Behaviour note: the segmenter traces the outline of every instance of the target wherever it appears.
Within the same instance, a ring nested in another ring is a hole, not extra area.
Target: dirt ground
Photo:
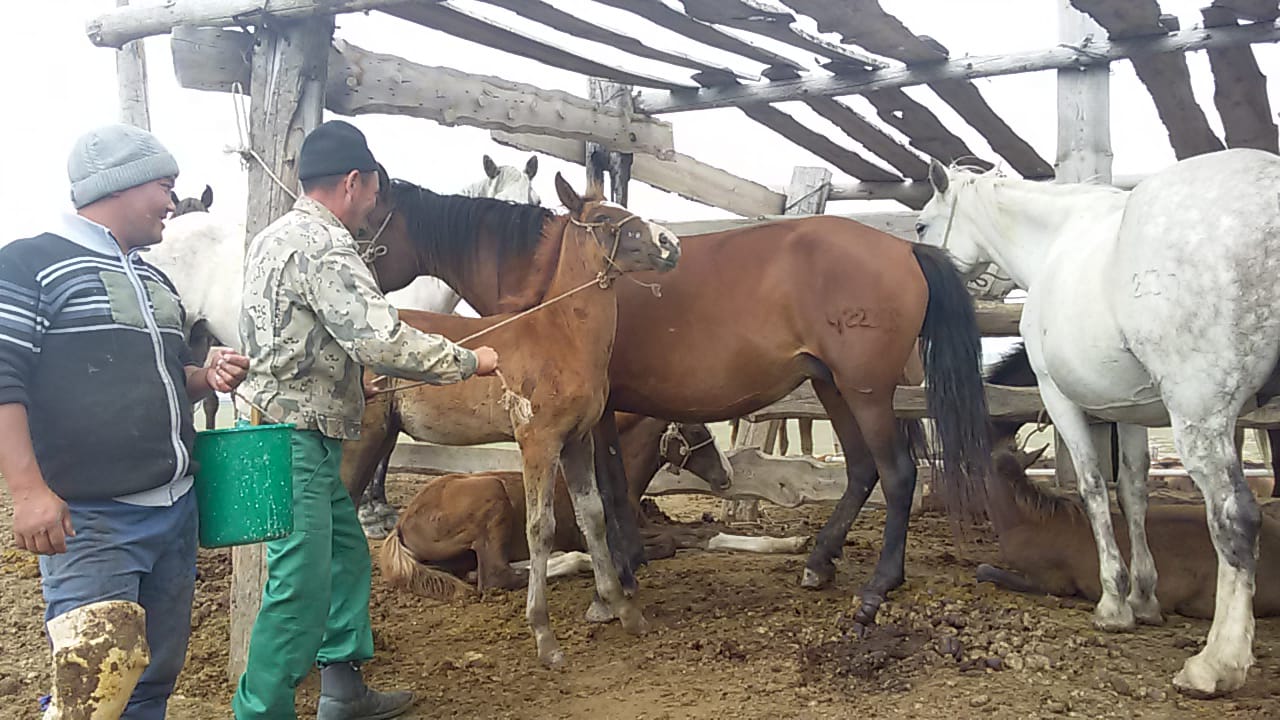
[[[375,574],[372,608],[377,656],[367,672],[375,685],[412,688],[420,694],[416,718],[743,718],[1052,718],[1057,717],[1260,718],[1280,715],[1280,620],[1259,620],[1255,650],[1258,660],[1244,689],[1227,700],[1200,701],[1179,697],[1169,682],[1175,670],[1203,641],[1209,623],[1174,616],[1164,627],[1111,636],[1091,629],[1087,602],[1015,595],[972,582],[973,566],[993,557],[991,539],[982,537],[959,559],[946,520],[928,512],[914,518],[908,553],[908,583],[891,595],[871,636],[860,641],[848,634],[853,600],[876,558],[884,514],[868,510],[849,536],[835,585],[826,591],[804,591],[797,584],[805,558],[687,551],[643,569],[640,600],[655,630],[640,639],[628,636],[616,625],[589,625],[580,620],[592,594],[589,578],[554,580],[549,594],[553,621],[569,661],[565,669],[553,672],[538,665],[523,615],[524,593],[495,592],[464,606],[442,605],[388,589]],[[36,560],[11,548],[7,496],[0,505],[0,527],[6,528],[0,565],[0,718],[36,718],[38,698],[47,691],[49,678]],[[169,716],[199,720],[228,717],[232,685],[226,678],[230,552],[201,551],[190,655]],[[765,509],[761,525],[744,530],[778,535],[813,534],[829,509],[813,506],[796,510]],[[703,498],[661,498],[660,506],[677,521],[694,521],[719,511],[719,502]],[[392,502],[405,503],[422,476],[393,475],[389,488]],[[313,673],[300,692],[299,713],[313,716],[317,688]]]

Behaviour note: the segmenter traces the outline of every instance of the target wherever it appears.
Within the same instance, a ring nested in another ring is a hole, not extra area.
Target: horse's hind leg
[[[847,480],[846,488],[827,522],[816,536],[814,546],[808,558],[801,582],[802,587],[814,589],[825,587],[833,580],[835,572],[834,559],[842,556],[842,549],[848,532],[875,485],[878,475],[874,459],[868,450],[858,425],[841,394],[831,382],[814,379],[812,385],[828,415],[845,453]]]
[[[1128,527],[1131,548],[1130,563],[1130,589],[1127,601],[1137,621],[1147,624],[1163,624],[1163,617],[1156,597],[1157,573],[1146,535],[1145,521],[1148,502],[1147,478],[1150,464],[1147,428],[1135,425],[1121,424],[1117,427],[1120,461],[1118,476],[1118,495]]]
[[[886,504],[886,516],[881,553],[872,576],[862,589],[860,606],[855,615],[855,621],[863,625],[871,624],[889,591],[901,585],[905,579],[905,549],[911,508],[917,476],[907,437],[901,431],[894,414],[892,403],[893,390],[891,386],[886,393],[858,396],[851,409],[862,431],[864,439],[878,469]]]
[[[1218,558],[1218,566],[1215,608],[1206,646],[1200,653],[1188,659],[1173,681],[1178,690],[1199,696],[1213,696],[1232,691],[1242,686],[1253,660],[1251,647],[1254,634],[1253,597],[1261,516],[1257,503],[1245,480],[1241,463],[1232,446],[1231,428],[1237,413],[1224,411],[1213,419],[1180,417],[1175,408],[1170,407],[1175,444],[1186,468],[1204,497],[1209,530]]]
[[[1041,376],[1039,380],[1040,394],[1054,425],[1055,431],[1066,443],[1077,473],[1079,492],[1084,501],[1098,552],[1102,593],[1093,613],[1093,624],[1100,629],[1111,631],[1131,630],[1135,624],[1133,612],[1128,603],[1129,579],[1115,538],[1105,481],[1102,476],[1096,451],[1092,442],[1086,417],[1081,409],[1064,396],[1048,378]]]
[[[628,632],[638,635],[648,630],[648,624],[633,600],[624,595],[607,542],[603,505],[596,486],[593,439],[589,435],[583,438],[573,438],[565,442],[562,454],[564,473],[580,531],[584,537],[592,562],[597,594],[613,611]]]

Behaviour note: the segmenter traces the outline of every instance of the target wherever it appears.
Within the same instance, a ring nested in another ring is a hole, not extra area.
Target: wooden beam
[[[630,171],[633,178],[659,189],[679,195],[688,199],[745,216],[752,216],[782,213],[785,196],[762,185],[736,176],[677,152],[672,162],[665,162],[648,155],[636,154]],[[513,134],[494,130],[490,135],[496,142],[523,150],[543,153],[570,162],[584,164],[584,149],[581,143],[554,137],[528,134]]]
[[[793,76],[805,68],[792,60],[706,24],[699,22],[668,6],[660,0],[596,0],[601,4],[627,11],[675,33],[694,41],[765,64],[773,74],[790,72]]]
[[[396,472],[420,472],[436,474],[468,473],[522,470],[520,450],[494,447],[468,447],[446,446],[420,442],[398,441],[389,459],[389,469]]]
[[[901,180],[898,176],[865,158],[858,153],[835,143],[825,136],[808,128],[783,111],[771,106],[751,104],[742,106],[740,110],[750,118],[774,131],[793,143],[816,155],[842,171],[856,178],[875,181],[890,182]]]
[[[1205,113],[1196,101],[1190,82],[1190,74],[1185,54],[1177,52],[1144,55],[1132,58],[1134,69],[1152,97],[1158,114],[1167,129],[1176,157],[1182,158],[1222,149],[1223,144],[1210,127]],[[1119,38],[1161,37],[1166,31],[1160,20],[1160,9],[1157,0],[1071,0],[1075,8],[1091,16],[1109,35],[1114,41]],[[1235,28],[1208,28],[1203,32],[1222,33]]]
[[[586,21],[573,14],[563,11],[541,0],[480,0],[486,3],[500,7],[567,34],[609,46],[630,54],[698,71],[743,79],[759,80],[759,75],[740,72],[731,68],[706,62],[682,53],[650,47],[622,31],[605,27],[593,22]]]
[[[148,86],[146,68],[145,50],[141,41],[133,41],[123,45],[116,53],[116,63],[119,99],[121,111],[121,122],[148,130],[150,129]],[[129,4],[129,0],[116,0],[117,7],[124,7]]]
[[[1227,147],[1249,147],[1276,153],[1280,152],[1276,124],[1272,114],[1267,91],[1267,79],[1262,73],[1252,48],[1248,46],[1210,50],[1208,56],[1214,80],[1214,102],[1222,122]],[[1235,13],[1225,7],[1213,6],[1201,10],[1206,27],[1227,27],[1236,25]]]
[[[294,202],[290,192],[298,187],[297,160],[303,137],[322,122],[328,51],[334,25],[333,16],[315,16],[305,20],[276,24],[255,34],[258,44],[253,53],[249,144],[285,187],[278,185],[263,166],[255,162],[249,166],[246,217],[246,243],[261,230],[287,212]],[[252,627],[260,606],[262,589],[266,579],[264,545],[258,544],[234,547],[228,673],[234,683],[245,668]]]
[[[424,66],[393,55],[374,53],[338,39],[329,55],[326,107],[343,116],[376,113],[409,115],[452,126],[460,125],[553,135],[579,142],[596,141],[618,150],[673,158],[673,138],[670,124],[655,118],[604,108],[585,98],[492,77],[468,74],[448,68]],[[237,82],[243,88],[249,87],[251,74],[247,58],[253,49],[253,36],[233,30],[176,28],[171,42],[176,76],[183,87],[207,90],[230,91]]]
[[[787,44],[828,59],[844,68],[865,70],[886,67],[884,61],[852,48],[826,41],[795,26],[796,17],[792,13],[779,9],[777,5],[764,3],[754,0],[682,0],[686,15],[703,22],[726,26],[754,33]]]
[[[383,10],[389,14],[487,47],[496,48],[555,67],[590,76],[606,78],[620,83],[647,87],[672,89],[692,87],[692,83],[671,81],[661,78],[633,72],[583,57],[550,42],[505,26],[455,5],[448,0],[398,5]]]
[[[1213,0],[1212,7],[1225,9],[1231,11],[1237,18],[1254,21],[1272,21],[1280,17],[1280,3],[1275,0]]]
[[[949,80],[978,78],[1110,63],[1115,60],[1170,53],[1280,41],[1280,28],[1275,23],[1263,22],[1232,28],[1216,28],[1180,31],[1161,36],[1105,41],[1090,45],[1087,49],[1060,47],[992,56],[974,56],[922,66],[912,66],[872,71],[859,76],[850,75],[775,81],[770,83],[672,91],[643,91],[637,95],[637,110],[646,113],[664,113],[740,105],[744,103],[769,103],[818,97],[863,94],[879,90],[900,88]]]
[[[628,207],[628,188],[634,156],[630,153],[624,153],[611,150],[597,143],[589,142],[584,147],[588,184],[603,188],[603,174],[607,169],[610,179],[610,200],[624,207]],[[589,98],[600,106],[627,115],[631,114],[631,87],[599,78],[589,78]]]
[[[1037,387],[1014,387],[989,384],[985,386],[991,417],[997,420],[1032,422],[1047,417]],[[748,416],[751,420],[761,422],[767,420],[786,418],[825,419],[825,411],[807,382],[781,400]],[[899,386],[895,393],[894,406],[897,417],[919,419],[929,417],[924,386]],[[1262,407],[1250,406],[1240,415],[1239,427],[1280,428],[1280,398],[1275,398]],[[1092,417],[1091,423],[1105,422]]]
[[[848,106],[832,98],[821,97],[806,100],[805,104],[868,150],[881,158],[905,177],[912,180],[924,180],[927,176],[928,164],[920,157]]]
[[[128,42],[151,36],[166,34],[178,26],[229,27],[258,24],[263,17],[279,20],[296,20],[312,16],[365,11],[399,4],[409,0],[170,0],[162,4],[151,4],[120,7],[97,16],[87,23],[86,32],[91,42],[97,46],[119,48]]]
[[[916,36],[899,20],[885,11],[878,0],[791,0],[792,7],[813,17],[821,31],[838,33],[846,43],[856,43],[876,53],[910,64],[926,64],[944,61],[950,56],[948,50],[935,40]],[[993,110],[973,84],[965,79],[929,83],[929,88],[982,136],[996,153],[1002,157],[1022,176],[1032,178],[1052,176],[1051,166]]]

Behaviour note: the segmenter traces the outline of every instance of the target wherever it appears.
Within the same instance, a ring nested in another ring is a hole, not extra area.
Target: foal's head
[[[673,472],[688,471],[708,482],[717,491],[727,490],[732,482],[733,470],[727,458],[717,445],[712,434],[704,423],[672,423],[667,427],[659,447],[660,460],[671,467]]]
[[[674,268],[680,255],[679,240],[675,234],[663,226],[638,216],[627,209],[604,200],[598,189],[590,189],[583,195],[579,195],[558,172],[554,181],[560,200],[569,211],[572,223],[591,232],[618,272],[632,272],[655,270],[664,272]]]

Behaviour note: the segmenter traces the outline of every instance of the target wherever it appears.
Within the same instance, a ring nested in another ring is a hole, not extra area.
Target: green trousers
[[[340,478],[341,442],[314,431],[293,431],[292,438],[294,531],[288,537],[266,543],[268,578],[262,594],[262,603],[252,631],[246,670],[240,679],[232,704],[236,720],[295,720],[295,690],[313,666],[346,661],[364,662],[374,655],[369,611],[371,563],[367,542],[357,517],[356,510]]]

